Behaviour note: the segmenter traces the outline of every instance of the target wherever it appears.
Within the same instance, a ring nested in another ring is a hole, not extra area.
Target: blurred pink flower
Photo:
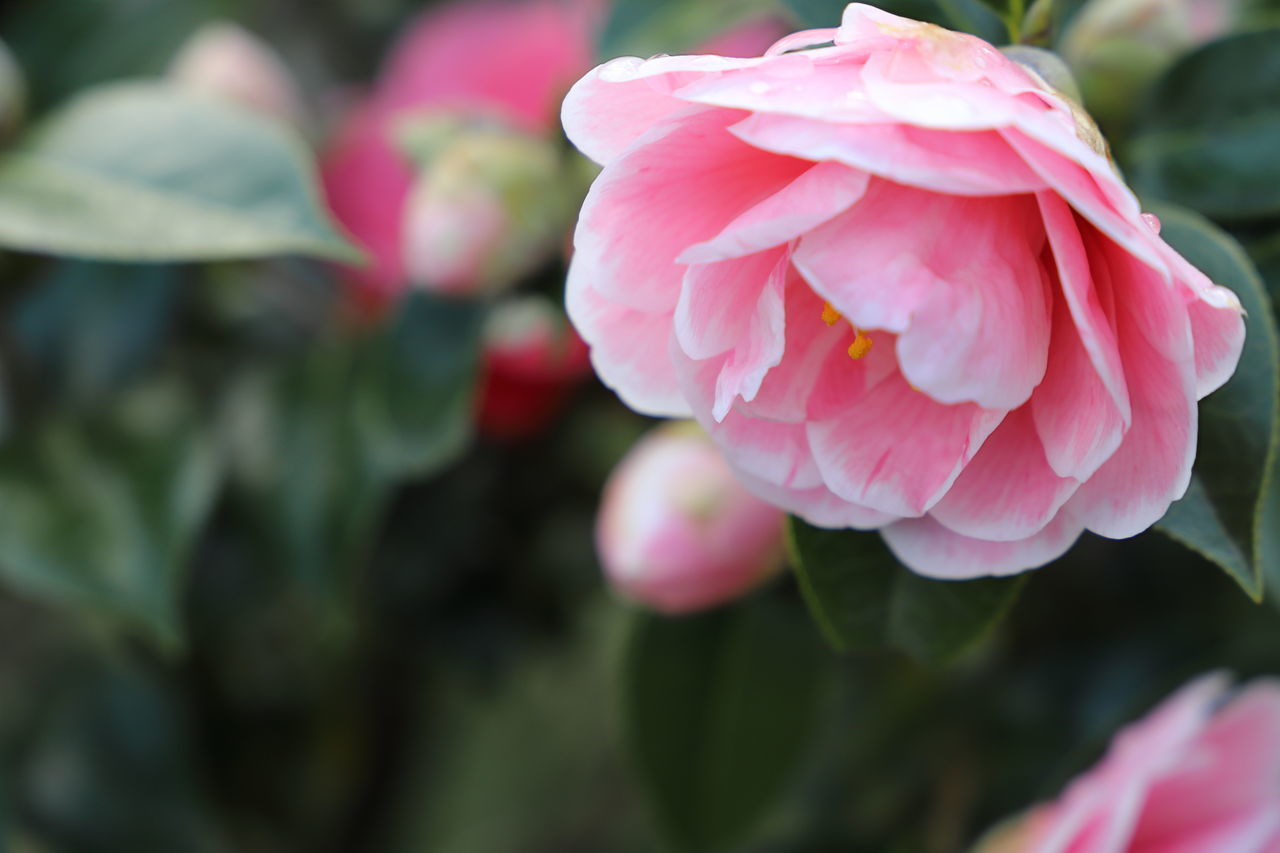
[[[707,608],[735,599],[776,572],[782,565],[783,516],[777,509],[753,496],[739,484],[717,450],[697,426],[686,422],[660,426],[637,443],[614,471],[606,485],[597,525],[597,547],[608,578],[619,594],[665,613],[683,613]]]
[[[170,66],[169,77],[181,86],[231,101],[278,119],[293,123],[300,121],[302,114],[301,99],[290,71],[271,47],[241,27],[228,23],[212,23],[201,28],[182,46]]]
[[[489,437],[507,441],[523,439],[540,433],[558,413],[568,396],[591,372],[585,345],[570,326],[561,308],[542,296],[530,295],[506,299],[495,306],[486,321],[483,350],[483,377],[480,385],[478,423],[481,431]]]
[[[321,165],[325,186],[334,213],[370,255],[370,266],[351,270],[351,279],[375,305],[407,287],[403,226],[406,202],[416,178],[414,167],[397,147],[398,123],[417,115],[440,114],[482,120],[491,119],[518,132],[549,138],[555,128],[556,107],[569,84],[590,65],[601,4],[592,0],[467,0],[432,9],[411,26],[392,52],[374,91],[343,120]]]
[[[1210,675],[1190,683],[1143,719],[1117,734],[1104,760],[1073,782],[1056,801],[1039,807],[981,848],[986,853],[1240,853],[1274,853],[1280,849],[1280,682],[1259,681],[1228,698],[1226,676]]]
[[[1131,537],[1154,523],[1187,488],[1195,447],[1198,399],[1224,383],[1236,366],[1244,335],[1239,303],[1165,244],[1111,164],[1096,129],[1077,107],[981,40],[853,4],[839,28],[791,35],[754,60],[688,56],[614,60],[579,80],[564,103],[563,120],[572,142],[604,167],[581,210],[568,286],[568,309],[603,380],[641,413],[698,418],[754,493],[820,526],[878,528],[900,559],[918,572],[952,579],[1013,573],[1050,562],[1087,528],[1108,537]]]

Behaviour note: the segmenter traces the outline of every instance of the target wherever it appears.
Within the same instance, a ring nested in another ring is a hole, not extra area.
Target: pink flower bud
[[[586,346],[572,329],[562,310],[545,297],[530,295],[506,300],[495,307],[486,323],[484,335],[484,372],[479,399],[478,421],[481,431],[489,437],[508,441],[521,439],[540,433],[562,408],[569,394],[591,371]]]
[[[169,77],[181,86],[230,101],[272,117],[297,124],[302,114],[301,100],[290,72],[271,47],[244,29],[230,23],[214,23],[205,26],[193,35],[180,50],[171,64]]]
[[[552,141],[515,131],[481,125],[475,128],[458,130],[444,140],[431,139],[423,170],[406,204],[403,226],[403,264],[410,282],[429,290],[456,295],[472,295],[503,290],[547,261],[558,249],[578,193],[566,194],[561,159]]]
[[[629,452],[607,482],[597,525],[597,547],[608,578],[618,593],[665,613],[683,613],[707,608],[735,599],[776,572],[782,564],[783,513],[745,491],[708,438],[691,422],[677,422],[652,431]]]

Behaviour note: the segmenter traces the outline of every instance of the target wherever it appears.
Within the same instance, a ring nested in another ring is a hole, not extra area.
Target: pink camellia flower
[[[293,123],[299,122],[302,115],[301,99],[291,73],[273,49],[248,31],[229,23],[211,23],[198,30],[181,48],[171,64],[169,75],[173,81],[184,87],[228,100],[272,117]]]
[[[1071,784],[1057,801],[1041,806],[978,846],[983,853],[1274,853],[1280,849],[1280,683],[1262,680],[1228,698],[1226,676],[1210,675],[1190,683],[1145,718],[1119,733],[1101,762]]]
[[[783,516],[778,510],[744,490],[706,435],[695,424],[683,422],[661,426],[641,440],[626,456],[607,482],[597,524],[597,547],[608,578],[622,595],[666,613],[682,613],[706,608],[735,599],[777,571],[783,563]]]
[[[918,572],[952,579],[1013,573],[1054,560],[1087,528],[1107,537],[1132,537],[1158,520],[1188,485],[1196,438],[1198,400],[1232,375],[1243,343],[1243,320],[1236,295],[1213,284],[1162,241],[1112,166],[1094,127],[1078,108],[985,42],[854,3],[838,29],[799,33],[751,60],[698,56],[618,59],[578,81],[563,105],[563,121],[573,143],[604,167],[581,210],[568,286],[567,307],[603,380],[641,413],[698,419],[754,493],[820,526],[879,529],[899,558]]]
[[[467,289],[464,261],[480,259],[493,244],[491,233],[506,213],[496,211],[494,198],[477,191],[458,209],[457,222],[442,221],[434,199],[420,205],[414,219],[406,221],[406,210],[420,170],[404,150],[403,137],[412,135],[412,124],[455,120],[551,143],[557,104],[572,81],[591,66],[594,36],[602,14],[599,0],[468,0],[439,6],[422,15],[393,50],[375,90],[345,118],[321,164],[324,183],[333,212],[371,256],[369,266],[350,270],[350,279],[372,305],[381,304],[410,285],[406,260],[422,274],[445,270],[448,283],[439,288],[456,293]],[[431,185],[450,179],[427,177]],[[405,244],[418,236],[425,238],[416,245]]]
[[[484,331],[482,380],[480,384],[478,422],[481,431],[489,437],[508,441],[526,438],[541,432],[560,410],[571,392],[590,372],[586,347],[564,317],[562,309],[543,296],[530,295],[506,299],[496,305],[487,318]]]

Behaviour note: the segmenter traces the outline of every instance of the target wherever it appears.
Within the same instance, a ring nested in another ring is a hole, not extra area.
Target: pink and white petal
[[[1122,289],[1116,296],[1117,330],[1132,406],[1132,423],[1121,445],[1068,502],[1066,510],[1092,531],[1111,538],[1126,538],[1144,531],[1163,516],[1171,502],[1183,495],[1189,483],[1197,433],[1194,362],[1188,317],[1180,295],[1157,276],[1119,249],[1109,252],[1115,286]]]
[[[841,414],[807,424],[809,443],[826,485],[843,499],[903,518],[921,516],[939,501],[1006,414],[1002,411],[984,410],[972,404],[945,406],[911,387],[896,373],[868,389],[861,397],[850,400]],[[861,366],[851,362],[850,371]]]
[[[1036,430],[1043,447],[1048,465],[1058,476],[1086,480],[1116,451],[1122,441],[1131,416],[1127,389],[1122,398],[1125,407],[1122,412],[1105,385],[1088,353],[1065,300],[1060,297],[1055,302],[1048,364],[1044,379],[1032,395],[1030,406]],[[1109,323],[1103,318],[1105,334],[1115,347]],[[1118,352],[1116,377],[1123,383],[1123,372],[1118,368]]]
[[[1042,192],[1037,195],[1037,202],[1053,256],[1056,278],[1080,341],[1102,383],[1127,425],[1129,418],[1128,390],[1112,322],[1104,308],[1100,289],[1110,287],[1110,271],[1099,256],[1092,264],[1076,218],[1069,205],[1053,192]],[[1060,471],[1065,477],[1071,474]]]
[[[748,403],[755,398],[767,373],[781,362],[784,354],[785,336],[784,292],[790,260],[785,252],[780,252],[764,286],[760,292],[746,332],[730,352],[717,378],[713,416],[718,422],[723,420],[738,398]]]
[[[811,398],[829,361],[842,369],[850,363],[846,353],[852,331],[844,324],[827,325],[822,320],[823,302],[799,277],[793,267],[790,271],[785,294],[785,339],[783,360],[768,372],[755,398],[749,402],[740,402],[737,407],[748,415],[772,420],[798,423],[811,417]],[[856,393],[860,393],[866,382],[860,374]],[[833,403],[837,410],[848,402],[846,398]],[[877,356],[874,349],[867,357],[874,360]],[[891,344],[885,351],[891,356]]]
[[[622,57],[603,64],[592,70],[571,88],[562,105],[561,120],[569,140],[587,157],[603,165],[608,165],[658,122],[687,107],[688,103],[675,97],[676,91],[705,77],[717,78],[724,71],[755,67],[774,60],[702,56],[663,56],[645,60],[634,57]]]
[[[783,248],[712,263],[703,263],[690,266],[685,274],[675,312],[675,328],[676,340],[691,359],[706,359],[734,348],[748,333],[762,290],[774,275],[781,261],[785,266],[787,254]]]
[[[802,237],[793,256],[793,264],[816,293],[860,328],[904,332],[917,308],[926,302],[944,282],[928,267],[928,256],[950,227],[953,199],[876,179],[871,182],[863,199],[854,207]]]
[[[767,65],[691,80],[674,94],[685,102],[746,111],[764,116],[809,118],[827,125],[890,122],[893,118],[868,98],[858,77],[858,58],[849,56],[848,49],[835,49],[833,54],[820,50],[782,56]]]
[[[880,51],[869,57],[862,71],[861,79],[867,95],[873,105],[886,113],[891,119],[926,128],[954,131],[990,130],[1009,126],[1029,107],[979,79],[939,79],[925,59],[911,50]]]
[[[996,131],[949,132],[898,124],[838,124],[811,118],[757,113],[734,125],[730,131],[757,148],[818,161],[836,161],[899,183],[944,193],[967,195],[1005,195],[1043,190],[1046,186]]]
[[[1222,386],[1234,374],[1243,350],[1245,335],[1244,319],[1240,310],[1230,307],[1217,307],[1195,297],[1187,305],[1195,351],[1196,397],[1200,399]]]
[[[678,263],[699,264],[740,257],[788,243],[844,211],[860,200],[866,191],[870,177],[867,173],[833,162],[815,164],[789,184],[737,217],[712,239],[689,247],[677,259]]]
[[[591,361],[602,382],[613,390],[632,408],[644,414],[667,417],[691,417],[691,411],[682,394],[669,353],[673,321],[671,314],[648,314],[612,303],[595,292],[585,278],[583,268],[572,264],[566,287],[566,305],[569,316],[578,332],[590,348]]]
[[[795,179],[812,165],[804,161],[768,154],[749,147],[725,130],[738,116],[729,111],[693,107],[658,124],[623,155],[608,165],[595,181],[584,202],[576,230],[574,264],[591,270],[592,286],[606,299],[647,312],[669,311],[675,308],[685,267],[674,260],[688,245],[710,239],[741,213]]]
[[[832,529],[853,528],[863,530],[877,529],[896,520],[893,516],[851,503],[840,498],[821,485],[810,488],[795,488],[780,486],[740,470],[735,470],[735,475],[746,488],[761,499],[803,519],[812,525]]]
[[[1058,511],[1079,486],[1079,481],[1057,476],[1047,463],[1028,405],[1008,414],[964,469],[947,493],[930,511],[930,516],[952,531],[971,538],[1006,542],[1026,539],[1036,534],[1058,515]]]
[[[1017,129],[1005,129],[1000,132],[1032,169],[1044,179],[1049,186],[1095,227],[1161,274],[1168,277],[1168,267],[1155,248],[1148,231],[1139,218],[1136,200],[1125,189],[1123,198],[1114,197],[1117,190],[1107,191],[1118,180],[1108,166],[1089,168],[1033,139]],[[1083,144],[1077,140],[1079,157],[1098,158]],[[1100,177],[1097,170],[1103,167],[1111,177]]]
[[[1082,526],[1062,513],[1056,517],[1037,533],[1026,539],[1009,542],[1000,542],[969,538],[950,530],[931,517],[905,519],[882,528],[881,533],[886,543],[900,561],[917,574],[945,580],[964,580],[990,576],[1006,576],[1042,566],[1058,558],[1068,550],[1082,532]]]
[[[1026,402],[1045,375],[1049,349],[1051,293],[1048,279],[1038,260],[1044,237],[1029,196],[983,199],[957,199],[946,213],[951,223],[940,240],[928,249],[927,266],[945,282],[916,311],[907,330],[898,338],[896,350],[903,374],[910,383],[941,403],[973,402],[987,409],[1013,410]]]

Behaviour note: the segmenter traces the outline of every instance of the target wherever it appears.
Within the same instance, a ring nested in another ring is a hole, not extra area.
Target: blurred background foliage
[[[814,627],[798,583],[787,577],[738,605],[679,620],[646,615],[608,596],[600,581],[591,536],[601,482],[648,424],[589,381],[569,390],[547,423],[484,428],[486,303],[407,292],[372,319],[353,301],[333,261],[357,257],[320,198],[314,163],[355,87],[368,86],[393,40],[427,4],[414,0],[13,0],[0,10],[0,37],[25,85],[2,66],[0,128],[0,564],[0,849],[18,851],[646,851],[651,850],[960,851],[997,820],[1052,792],[1096,755],[1114,729],[1193,674],[1221,666],[1245,675],[1280,672],[1280,595],[1254,605],[1264,575],[1280,588],[1280,572],[1241,530],[1203,528],[1203,510],[1167,525],[1229,572],[1155,532],[1125,543],[1087,537],[1067,557],[1012,588],[958,594],[868,568],[857,589],[816,593],[821,565],[800,574],[810,601],[885,599],[887,610]],[[1066,52],[1122,166],[1146,201],[1172,201],[1215,221],[1226,233],[1187,224],[1207,264],[1224,257],[1221,275],[1280,288],[1280,5],[1243,2],[1221,33],[1148,42],[1131,31],[1062,46],[1081,0],[1035,4],[1023,35]],[[192,100],[159,83],[179,49],[204,23],[233,20],[275,47],[298,82],[308,118],[297,131],[230,106]],[[688,51],[733,21],[768,12],[794,26],[833,26],[843,4],[832,0],[617,0],[598,33],[597,55]],[[885,0],[885,9],[1004,40],[1010,5],[968,0]],[[1249,413],[1274,429],[1274,340],[1263,336]],[[554,259],[524,279],[521,289],[559,299],[564,261]],[[1249,307],[1264,325],[1271,310],[1260,290]],[[1235,494],[1208,477],[1205,501]]]

